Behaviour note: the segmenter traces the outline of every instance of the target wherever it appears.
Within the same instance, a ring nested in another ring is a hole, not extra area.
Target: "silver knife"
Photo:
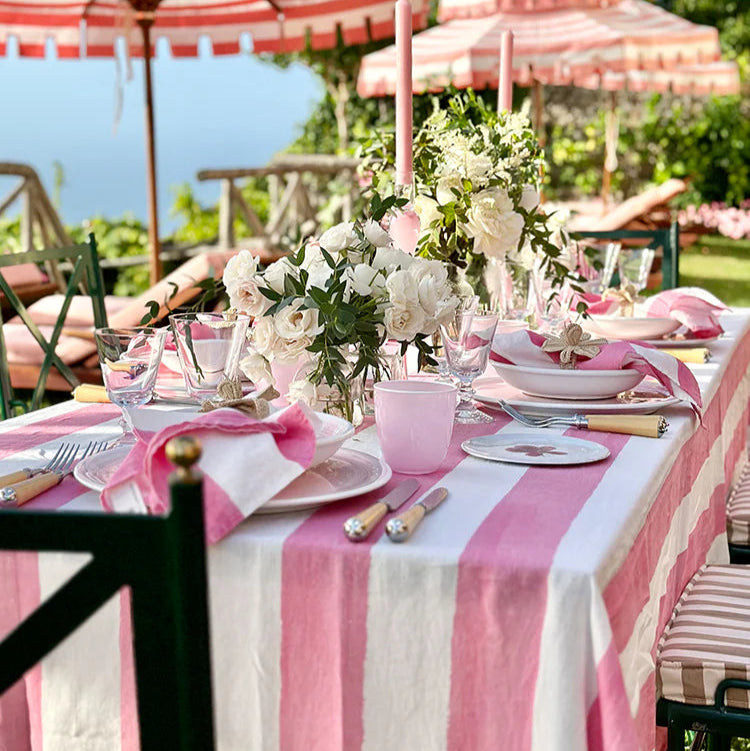
[[[442,486],[433,490],[401,514],[389,520],[386,525],[386,533],[392,542],[403,542],[409,538],[426,514],[436,508],[448,495],[448,490]]]
[[[375,525],[385,516],[388,511],[395,511],[419,489],[420,485],[416,479],[410,478],[399,484],[380,500],[358,514],[348,519],[343,525],[344,531],[349,540],[357,542],[365,539],[370,533]]]

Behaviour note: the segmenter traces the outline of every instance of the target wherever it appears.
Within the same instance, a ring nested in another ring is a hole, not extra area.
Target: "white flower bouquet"
[[[363,223],[342,223],[326,231],[318,240],[310,240],[295,254],[276,261],[260,272],[255,258],[245,250],[230,260],[222,277],[231,306],[254,317],[252,354],[243,361],[242,368],[252,380],[272,380],[270,364],[309,361],[303,382],[291,384],[290,394],[315,405],[322,392],[337,390],[345,406],[354,384],[363,382],[368,373],[376,379],[382,376],[381,346],[389,339],[401,342],[403,352],[409,344],[415,344],[428,363],[432,350],[429,339],[453,314],[459,302],[449,282],[446,266],[440,261],[411,256],[395,247],[377,221],[396,199],[373,202],[375,218]]]
[[[418,255],[443,260],[459,268],[470,268],[470,276],[476,281],[487,260],[519,262],[529,266],[536,259],[548,267],[548,276],[562,280],[568,273],[568,268],[559,261],[560,249],[552,236],[557,228],[550,225],[548,216],[540,206],[540,188],[543,154],[526,116],[519,113],[495,113],[470,89],[453,95],[447,108],[436,108],[415,135],[413,147],[415,183],[413,204],[420,220],[421,232],[417,248]],[[374,134],[363,143],[364,169],[372,173],[376,192],[392,192],[393,158],[392,142],[383,134]]]

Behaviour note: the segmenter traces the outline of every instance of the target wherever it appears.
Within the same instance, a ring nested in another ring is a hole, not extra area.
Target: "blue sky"
[[[96,214],[114,217],[129,211],[146,218],[143,61],[133,60],[133,79],[123,83],[122,116],[115,128],[117,69],[114,59],[57,60],[53,53],[43,60],[0,58],[3,104],[0,120],[0,161],[23,161],[37,168],[50,194],[53,187],[54,161],[62,163],[66,182],[61,193],[61,213],[68,224]],[[260,166],[292,140],[323,91],[316,77],[302,65],[283,71],[248,54],[217,57],[205,54],[195,59],[172,59],[160,49],[152,67],[154,87],[161,232],[166,234],[172,225],[168,215],[175,184],[192,181],[200,198],[208,203],[219,198],[219,183],[196,183],[195,174],[201,168]],[[10,188],[0,184],[2,196]]]

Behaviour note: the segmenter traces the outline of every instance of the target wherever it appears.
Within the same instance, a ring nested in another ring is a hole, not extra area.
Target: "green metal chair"
[[[666,228],[627,230],[595,231],[578,231],[572,234],[575,239],[594,238],[612,240],[643,240],[651,247],[662,250],[661,268],[662,272],[662,289],[672,289],[679,286],[679,225],[675,222]]]
[[[200,445],[191,438],[177,438],[167,445],[167,455],[181,467],[170,479],[172,512],[166,517],[129,514],[0,511],[0,550],[91,552],[93,558],[0,643],[0,694],[8,689],[123,587],[131,589],[138,711],[142,751],[212,751],[214,744],[206,571],[201,476],[190,469],[200,456]]]
[[[69,382],[72,388],[79,385],[80,381],[71,368],[55,352],[73,296],[79,293],[81,288],[85,289],[92,302],[95,326],[99,327],[108,325],[104,302],[104,288],[94,236],[90,234],[88,243],[62,248],[52,248],[24,253],[0,254],[0,268],[33,262],[38,264],[55,263],[70,267],[62,303],[57,320],[47,338],[30,317],[26,306],[5,279],[0,274],[0,289],[10,305],[44,352],[43,360],[29,406],[33,410],[40,406],[50,372],[53,367]],[[0,420],[10,416],[14,407],[25,409],[26,405],[15,397],[12,390],[4,336],[0,326]]]

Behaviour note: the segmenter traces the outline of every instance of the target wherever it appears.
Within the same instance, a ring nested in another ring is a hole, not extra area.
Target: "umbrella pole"
[[[153,18],[140,16],[137,21],[142,30],[144,59],[145,83],[146,152],[147,179],[148,218],[149,256],[149,272],[151,286],[160,280],[162,275],[158,223],[156,180],[155,133],[153,110],[153,96],[151,72],[151,46],[150,31],[153,24]]]
[[[605,151],[602,178],[601,200],[604,214],[608,210],[611,197],[611,185],[612,175],[617,166],[617,145],[618,139],[617,114],[617,91],[610,91],[610,107],[605,119]]]

